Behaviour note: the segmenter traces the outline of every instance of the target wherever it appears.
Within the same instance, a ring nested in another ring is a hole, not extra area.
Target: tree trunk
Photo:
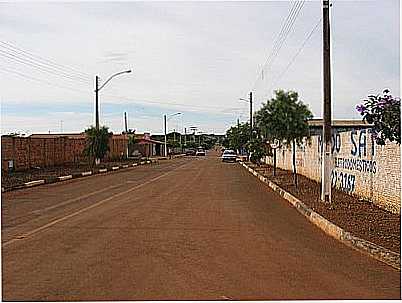
[[[297,176],[296,159],[296,142],[297,141],[293,140],[293,167],[294,179],[294,183],[297,189]]]
[[[273,159],[274,157],[273,161],[274,159],[273,172],[273,176],[276,176],[276,148],[274,148],[273,151]]]

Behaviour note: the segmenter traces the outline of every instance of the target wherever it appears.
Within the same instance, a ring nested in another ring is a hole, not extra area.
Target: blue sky
[[[162,133],[163,114],[184,113],[169,120],[169,129],[198,126],[201,131],[222,133],[238,119],[245,122],[248,118],[248,104],[237,99],[246,98],[254,83],[255,109],[259,108],[264,100],[271,97],[274,89],[279,88],[298,91],[302,101],[308,104],[316,117],[320,117],[322,109],[322,29],[320,23],[286,73],[279,77],[321,16],[321,1],[306,1],[283,47],[269,68],[264,69],[264,79],[260,72],[292,3],[287,1],[268,1],[264,2],[205,2],[35,3],[0,3],[0,40],[80,73],[80,79],[73,79],[44,72],[10,58],[9,49],[0,46],[1,120],[2,134],[16,131],[32,133],[64,132],[78,132],[93,124],[94,78],[97,74],[104,80],[113,73],[130,68],[134,72],[114,78],[100,93],[101,122],[117,133],[123,129],[123,112],[128,111],[130,127],[142,132]],[[354,106],[367,95],[381,92],[383,88],[389,88],[394,95],[400,95],[399,0],[379,1],[334,1],[331,14],[333,93],[333,115],[334,119],[359,118]]]

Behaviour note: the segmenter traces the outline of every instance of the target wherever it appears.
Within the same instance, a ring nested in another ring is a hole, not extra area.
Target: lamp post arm
[[[107,79],[103,85],[98,88],[98,91],[100,91],[110,80],[116,76],[117,76],[124,73],[129,73],[132,71],[130,70],[126,71],[119,72],[115,74],[114,74]]]

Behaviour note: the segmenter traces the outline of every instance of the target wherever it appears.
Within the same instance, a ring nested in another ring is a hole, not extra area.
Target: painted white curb
[[[336,239],[345,245],[370,256],[400,271],[400,254],[396,253],[376,244],[363,239],[359,238],[344,230],[315,212],[303,203],[297,198],[283,189],[279,186],[243,163],[240,164],[246,168],[249,172],[258,177],[258,179],[269,186],[273,190],[278,193],[291,204],[295,207],[297,211],[303,215],[316,226],[322,230],[328,235]]]
[[[87,171],[89,172],[84,172],[80,174],[83,176],[85,176],[92,175],[92,171]]]
[[[33,181],[25,183],[24,182],[25,187],[30,187],[42,184],[46,183],[45,182],[45,180],[35,180],[37,181]]]
[[[72,175],[66,175],[68,176],[63,176],[57,178],[61,181],[62,181],[70,179],[72,179]]]
[[[107,169],[99,169],[98,173],[99,172],[100,173],[107,172]]]

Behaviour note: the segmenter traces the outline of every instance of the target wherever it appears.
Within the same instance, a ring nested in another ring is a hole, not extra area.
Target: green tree
[[[92,126],[85,130],[86,140],[86,144],[84,150],[84,154],[88,159],[91,165],[93,165],[96,159],[103,159],[109,150],[109,139],[113,134],[108,131],[108,127],[104,126],[98,130]]]
[[[259,135],[257,129],[252,139],[247,143],[247,147],[250,152],[250,161],[257,164],[260,164],[260,160],[266,155],[266,150],[264,144],[263,138]]]
[[[309,137],[309,129],[307,121],[313,117],[313,116],[307,105],[298,99],[298,93],[293,91],[285,91],[280,89],[275,91],[275,97],[270,100],[268,100],[256,114],[256,123],[264,139],[272,142],[276,139],[288,146],[292,145],[293,149],[293,169],[295,186],[297,186],[296,153],[295,155],[296,145],[301,146],[304,137]]]
[[[249,123],[242,123],[236,126],[232,126],[228,131],[227,129],[226,136],[227,139],[224,143],[226,148],[229,148],[235,150],[241,150],[241,149],[246,147],[248,142],[250,138],[250,132]]]

